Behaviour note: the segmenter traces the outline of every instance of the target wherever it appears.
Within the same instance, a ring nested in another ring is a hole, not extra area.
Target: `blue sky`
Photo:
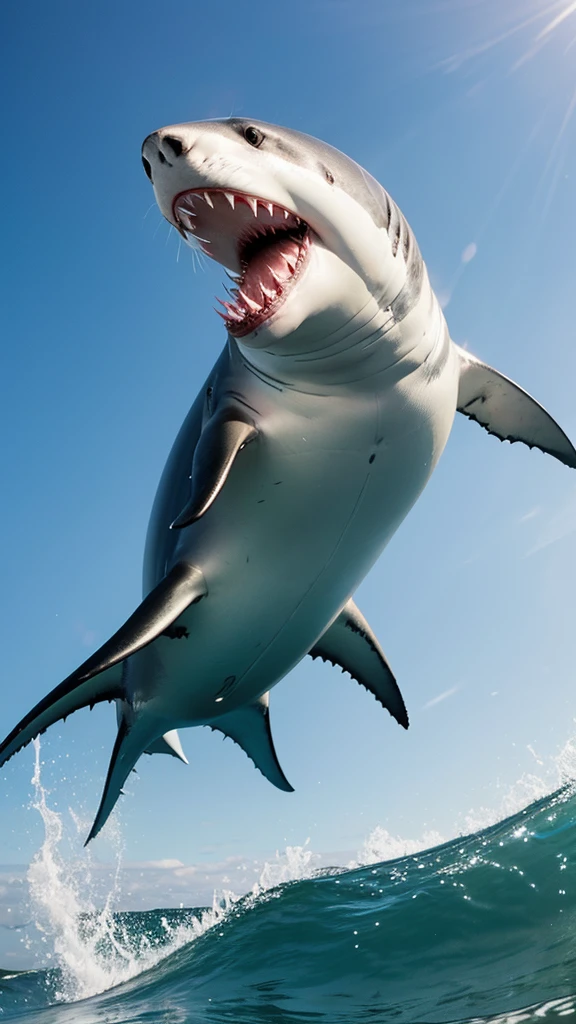
[[[155,486],[175,433],[225,338],[211,301],[222,277],[217,266],[197,272],[161,218],[139,161],[143,136],[164,124],[235,113],[296,127],[336,145],[370,170],[396,198],[415,231],[455,339],[533,392],[575,439],[576,118],[567,117],[576,86],[576,14],[566,3],[428,0],[272,4],[105,2],[94,5],[33,1],[4,7],[3,231],[2,467],[0,612],[3,625],[0,722],[2,734],[118,627],[139,601],[143,541]],[[272,694],[272,728],[282,765],[297,791],[288,797],[266,783],[237,748],[203,729],[182,734],[190,767],[159,757],[144,759],[120,812],[127,861],[224,862],[227,857],[257,857],[308,837],[317,851],[354,851],[378,824],[395,834],[452,833],[472,806],[498,807],[503,793],[527,771],[541,775],[575,728],[576,474],[536,452],[501,444],[461,417],[430,485],[356,596],[394,666],[413,721],[405,735],[362,689],[337,671],[305,661]],[[115,732],[115,714],[108,705],[78,714],[43,737],[44,778],[55,807],[91,819],[97,807]],[[29,748],[7,765],[0,783],[0,863],[27,863],[42,841],[42,824],[30,805],[33,753]],[[104,833],[93,856],[106,861],[113,849]]]

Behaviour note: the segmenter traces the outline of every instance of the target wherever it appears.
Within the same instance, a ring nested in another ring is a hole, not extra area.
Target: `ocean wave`
[[[208,1024],[314,1021],[334,1024],[395,1021],[401,1024],[483,1021],[502,1024],[565,1018],[575,1013],[576,971],[576,892],[569,869],[576,857],[576,796],[569,785],[508,818],[472,835],[380,863],[321,872],[309,847],[289,851],[251,893],[239,899],[222,893],[209,911],[159,911],[118,915],[109,910],[105,928],[100,913],[84,915],[83,940],[92,969],[96,960],[106,989],[72,1004],[55,1000],[82,996],[82,989],[67,990],[66,963],[51,972],[32,972],[0,978],[0,1008],[4,1019],[23,1018],[39,1024],[158,1022]]]

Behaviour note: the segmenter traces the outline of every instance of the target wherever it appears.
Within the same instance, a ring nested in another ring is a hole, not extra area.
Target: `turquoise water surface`
[[[100,971],[94,986],[106,990],[81,1000],[62,970],[0,973],[0,1019],[42,1024],[221,1024],[297,1024],[362,1024],[486,1021],[514,1024],[571,1018],[576,1009],[576,887],[573,880],[576,857],[576,795],[567,787],[489,829],[412,856],[352,870],[333,869],[228,903],[209,912],[164,910],[110,915],[105,928],[99,915],[83,915],[83,939]]]

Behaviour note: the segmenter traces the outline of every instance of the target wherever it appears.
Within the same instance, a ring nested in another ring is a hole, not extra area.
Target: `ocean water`
[[[571,1018],[576,1012],[576,791],[570,783],[507,818],[467,836],[424,850],[404,851],[396,859],[374,862],[385,847],[375,834],[363,852],[364,863],[353,867],[316,870],[310,848],[290,849],[284,860],[268,866],[252,892],[240,898],[220,893],[211,908],[114,913],[112,896],[100,909],[82,903],[74,886],[64,879],[58,850],[63,836],[60,816],[48,808],[36,763],[37,806],[45,820],[46,840],[29,876],[34,897],[50,908],[54,968],[16,973],[0,970],[0,1019],[42,1024],[287,1024],[314,1022],[318,1024],[416,1024],[465,1021],[514,1024]]]

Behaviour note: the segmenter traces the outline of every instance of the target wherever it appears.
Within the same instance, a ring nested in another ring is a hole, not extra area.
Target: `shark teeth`
[[[309,226],[294,213],[268,199],[222,188],[200,188],[178,193],[172,205],[176,225],[192,248],[198,248],[227,268],[239,269],[239,273],[225,270],[233,289],[225,288],[227,300],[216,299],[221,308],[216,310],[224,320],[230,333],[239,337],[249,333],[262,323],[280,307],[307,254],[310,244]]]
[[[227,315],[228,316],[224,318],[231,318],[239,322],[243,319],[243,316],[236,306],[231,304],[216,297],[216,301],[220,303],[226,311]],[[223,314],[218,310],[214,310],[222,316]]]
[[[253,312],[259,312],[262,307],[261,305],[250,298],[239,288],[239,295],[242,300],[247,308]]]

